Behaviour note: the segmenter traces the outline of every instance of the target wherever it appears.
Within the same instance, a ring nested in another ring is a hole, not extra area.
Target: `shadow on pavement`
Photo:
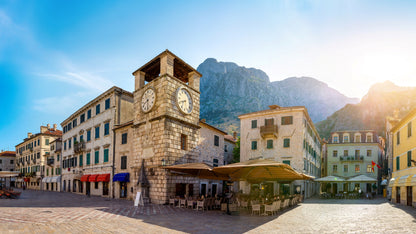
[[[317,197],[313,197],[304,201],[304,203],[308,203],[313,204],[313,203],[318,204],[336,204],[355,205],[353,204],[360,205],[366,204],[369,205],[379,205],[388,202],[386,198],[378,197],[377,197],[373,199],[322,199]]]

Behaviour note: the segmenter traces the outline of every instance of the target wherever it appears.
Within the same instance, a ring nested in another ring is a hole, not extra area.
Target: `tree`
[[[240,137],[238,137],[234,148],[233,151],[233,163],[241,162],[240,161]]]

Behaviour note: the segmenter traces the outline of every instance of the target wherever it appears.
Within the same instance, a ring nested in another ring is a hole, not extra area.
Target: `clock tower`
[[[198,158],[197,146],[199,138],[199,127],[200,95],[199,86],[201,74],[167,49],[133,73],[135,78],[134,107],[135,116],[133,125],[134,131],[133,138],[133,167],[145,171],[140,173],[136,170],[133,180],[137,191],[142,191],[138,183],[144,180],[140,176],[145,176],[148,182],[147,189],[148,194],[143,195],[149,197],[152,203],[162,204],[167,202],[169,197],[178,193],[195,194],[193,190],[197,191],[197,179],[190,177],[185,177],[169,173],[161,167],[169,165],[196,162]]]

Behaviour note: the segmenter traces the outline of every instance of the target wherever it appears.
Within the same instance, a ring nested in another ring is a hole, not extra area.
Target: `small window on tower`
[[[187,146],[186,142],[187,138],[187,136],[183,134],[181,134],[181,148],[182,150],[186,150]]]

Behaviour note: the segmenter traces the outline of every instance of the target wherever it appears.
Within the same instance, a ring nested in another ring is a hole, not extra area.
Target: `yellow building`
[[[416,119],[416,109],[414,109],[391,129],[391,134],[393,138],[392,146],[393,150],[393,167],[392,178],[389,184],[392,188],[392,203],[399,203],[410,206],[416,207],[416,138],[413,123]]]

